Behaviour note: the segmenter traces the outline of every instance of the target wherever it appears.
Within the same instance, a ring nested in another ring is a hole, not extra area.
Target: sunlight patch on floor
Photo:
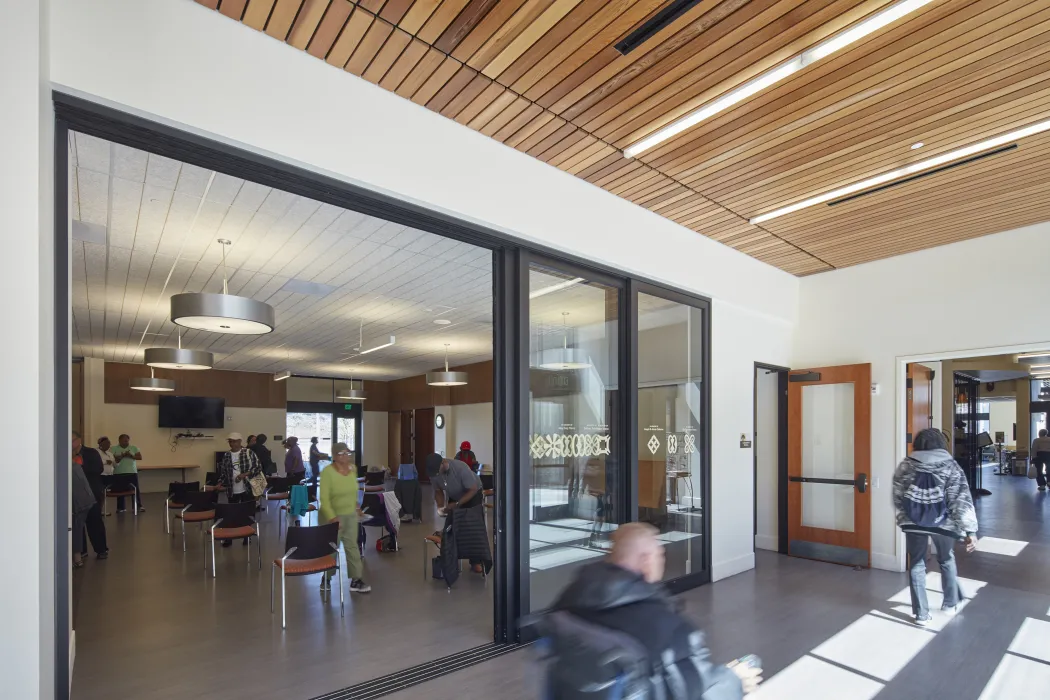
[[[905,625],[882,617],[868,614],[862,617],[811,651],[814,656],[835,662],[887,682],[894,678],[936,635],[933,631],[914,626]]]
[[[804,656],[762,684],[756,693],[749,696],[749,700],[794,700],[798,698],[809,700],[869,700],[877,695],[884,686],[880,683],[810,656]]]
[[[977,547],[977,551],[986,553],[997,554],[1011,557],[1016,556],[1027,547],[1029,543],[1025,541],[1007,539],[992,537],[984,537],[979,540]]]
[[[979,700],[1033,700],[1046,698],[1050,681],[1050,665],[1006,653],[980,696]]]
[[[1010,645],[1008,651],[1050,663],[1050,622],[1031,618],[1027,618],[1021,626]]]

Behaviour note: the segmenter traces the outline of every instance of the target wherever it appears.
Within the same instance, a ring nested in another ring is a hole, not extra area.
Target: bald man
[[[700,630],[689,619],[677,613],[661,583],[665,561],[663,543],[657,539],[658,529],[645,523],[628,523],[613,533],[613,547],[608,559],[581,568],[575,580],[567,587],[553,607],[555,617],[566,614],[584,625],[560,623],[552,626],[556,659],[559,649],[568,651],[565,666],[572,671],[560,674],[556,660],[551,681],[554,700],[573,697],[578,688],[565,687],[562,681],[568,678],[581,679],[580,664],[587,664],[588,655],[579,653],[580,644],[586,645],[588,638],[606,639],[610,631],[624,635],[646,651],[649,668],[640,674],[642,684],[649,684],[649,697],[663,697],[669,700],[739,700],[757,688],[760,671],[734,662],[728,667],[712,665]],[[610,658],[607,648],[589,658]],[[598,635],[579,634],[580,629],[597,629]],[[596,668],[591,678],[602,678],[604,669]],[[559,639],[559,631],[565,631],[567,638]],[[659,682],[663,688],[651,687]]]

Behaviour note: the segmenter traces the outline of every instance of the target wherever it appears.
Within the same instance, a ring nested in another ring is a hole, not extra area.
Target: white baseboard
[[[772,536],[759,534],[755,536],[755,547],[759,549],[774,551],[775,552],[779,550],[779,537],[775,535]]]
[[[712,581],[718,581],[755,568],[755,560],[754,553],[747,554],[727,561],[712,564]]]

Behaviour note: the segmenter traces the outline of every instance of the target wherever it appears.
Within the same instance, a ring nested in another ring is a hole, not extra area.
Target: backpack
[[[646,700],[651,697],[651,681],[647,675],[649,667],[648,653],[644,646],[632,636],[592,623],[566,611],[556,611],[545,616],[539,624],[543,641],[541,645],[548,663],[544,700]]]
[[[903,510],[908,519],[917,526],[931,528],[940,526],[948,517],[948,510],[944,482],[931,472],[917,471],[915,480],[907,489],[903,497]]]

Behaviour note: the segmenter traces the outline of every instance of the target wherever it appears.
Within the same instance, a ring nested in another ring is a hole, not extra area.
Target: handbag
[[[1034,480],[1038,478],[1038,471],[1041,467],[1038,465],[1034,459],[1029,459],[1028,464],[1027,477]]]
[[[250,485],[253,497],[257,498],[263,495],[267,487],[267,481],[265,475],[260,472],[248,480],[249,485]]]

